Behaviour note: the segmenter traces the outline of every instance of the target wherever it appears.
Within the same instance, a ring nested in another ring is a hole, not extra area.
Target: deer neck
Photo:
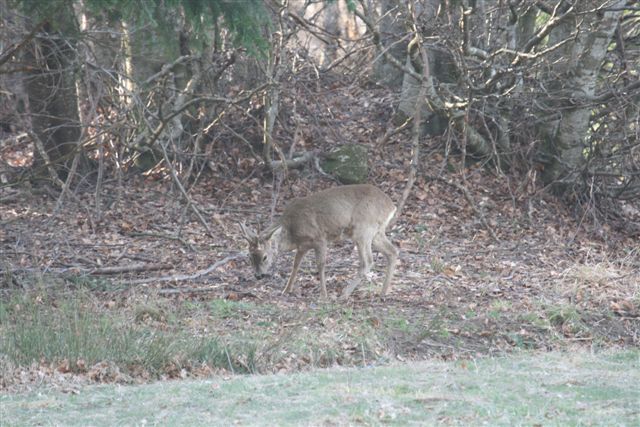
[[[274,234],[272,238],[272,242],[273,246],[272,246],[276,253],[287,252],[296,249],[296,245],[291,242],[286,227],[281,227],[279,231]]]

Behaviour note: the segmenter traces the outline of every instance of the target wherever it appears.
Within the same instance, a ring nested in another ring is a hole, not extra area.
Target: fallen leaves
[[[21,292],[29,287],[24,270],[49,279],[63,280],[64,285],[95,291],[103,311],[130,310],[132,320],[163,330],[172,326],[197,335],[234,336],[258,331],[264,339],[257,345],[277,345],[292,339],[310,339],[337,352],[333,355],[288,351],[270,369],[288,371],[333,363],[362,364],[361,328],[372,329],[376,339],[366,356],[405,360],[439,356],[453,358],[507,351],[519,346],[538,348],[563,347],[562,337],[578,340],[597,336],[600,341],[637,345],[639,308],[637,267],[633,267],[633,252],[618,250],[637,246],[637,242],[620,233],[614,246],[582,231],[568,211],[540,194],[530,199],[514,193],[505,180],[435,150],[421,159],[423,169],[456,181],[458,171],[465,171],[468,189],[499,238],[494,242],[459,188],[419,175],[399,221],[388,233],[401,248],[401,262],[390,293],[383,301],[376,294],[380,285],[360,286],[353,300],[319,303],[314,261],[304,260],[296,295],[281,295],[284,278],[255,282],[244,258],[232,259],[209,272],[204,268],[246,249],[232,222],[257,215],[264,226],[287,200],[335,184],[310,170],[292,172],[278,185],[258,169],[257,162],[242,146],[222,141],[210,145],[219,170],[208,176],[203,175],[188,193],[210,221],[214,236],[210,237],[200,223],[185,213],[183,202],[173,196],[166,182],[130,179],[120,187],[113,183],[104,183],[104,194],[119,194],[120,201],[104,212],[104,218],[91,228],[94,193],[77,193],[86,210],[68,201],[58,216],[51,218],[57,200],[25,193],[0,207],[3,224],[0,236],[1,251],[12,276],[11,284]],[[391,100],[375,88],[354,94],[351,87],[336,87],[330,98],[320,96],[307,106],[314,121],[303,118],[305,136],[299,147],[327,150],[342,140],[366,142],[385,133],[389,124],[371,117],[388,117]],[[397,202],[405,182],[410,143],[407,131],[391,136],[386,143],[370,151],[371,179]],[[30,380],[83,373],[92,381],[124,381],[149,378],[150,374],[140,367],[128,367],[127,378],[119,367],[105,361],[88,366],[85,360],[62,359],[51,366],[43,362],[27,369]],[[350,248],[330,252],[327,267],[330,294],[334,297],[357,272],[357,253]],[[254,304],[236,313],[218,317],[180,308],[219,300],[232,304]],[[81,274],[99,267],[118,275],[126,286],[106,292]],[[170,277],[181,274],[185,279],[159,283],[147,270],[125,271],[127,265],[175,265]],[[564,318],[554,324],[544,308],[569,305],[579,313],[573,323]],[[182,366],[169,364],[165,373],[170,378],[182,378],[187,374]],[[276,267],[285,277],[291,267],[292,256],[284,255]],[[190,375],[209,375],[214,369],[204,365],[191,368]],[[76,276],[73,281],[53,275],[57,268]],[[333,123],[330,132],[315,126],[315,119]],[[629,203],[623,208],[637,218],[638,210]],[[47,298],[39,297],[38,306],[57,303]],[[388,326],[395,316],[407,321]],[[425,145],[438,145],[439,140],[424,140]],[[14,304],[9,309],[20,313],[21,304]],[[335,313],[345,307],[355,314]]]
[[[617,315],[623,317],[635,318],[640,317],[640,307],[638,302],[634,303],[633,301],[629,299],[618,301],[611,301],[610,306],[611,310]]]

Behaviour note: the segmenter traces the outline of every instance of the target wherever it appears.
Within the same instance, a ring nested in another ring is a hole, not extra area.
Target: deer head
[[[277,243],[274,238],[279,234],[281,227],[271,227],[261,234],[248,227],[243,221],[239,225],[241,229],[243,236],[247,241],[249,245],[249,259],[254,270],[256,278],[261,278],[268,275],[276,255],[277,249]]]

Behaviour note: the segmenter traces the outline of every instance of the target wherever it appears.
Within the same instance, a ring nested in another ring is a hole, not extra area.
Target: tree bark
[[[408,39],[401,42],[394,40],[397,35],[405,32],[402,14],[403,9],[395,0],[382,0],[380,3],[378,31],[382,38],[381,45],[388,49],[389,54],[403,64],[407,54]],[[394,87],[401,87],[404,75],[402,71],[392,65],[381,52],[377,51],[377,59],[374,66],[374,72],[379,83]],[[370,15],[369,18],[374,18],[377,13],[373,10],[369,10]]]
[[[563,192],[578,183],[580,171],[584,168],[587,159],[586,146],[592,108],[588,100],[595,95],[598,76],[614,32],[618,25],[626,0],[619,0],[610,5],[609,9],[603,13],[588,13],[580,17],[584,20],[573,43],[565,48],[566,59],[556,66],[557,75],[562,86],[560,93],[562,97],[559,119],[543,125],[546,138],[545,152],[547,160],[542,178],[546,184],[553,184],[557,192]],[[561,37],[568,37],[567,28],[572,23],[568,22],[553,30],[561,33]],[[585,7],[593,6],[593,2],[586,2]],[[559,38],[556,34],[551,41]],[[557,96],[558,92],[551,95]],[[549,134],[550,128],[553,133]]]
[[[74,41],[64,36],[78,33],[73,10],[69,3],[64,3],[64,7],[59,8],[42,27],[42,31],[24,52],[24,60],[30,70],[27,77],[25,86],[29,103],[32,129],[42,142],[52,166],[61,177],[65,178],[65,171],[72,158],[80,137],[80,129],[75,75],[77,62],[77,53]],[[45,171],[45,160],[36,149],[34,166],[37,175]]]

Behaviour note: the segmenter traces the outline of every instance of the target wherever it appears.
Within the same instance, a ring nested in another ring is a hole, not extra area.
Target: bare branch
[[[117,282],[116,285],[121,286],[149,283],[151,284],[165,282],[176,282],[194,280],[204,277],[217,269],[231,261],[241,258],[243,256],[242,252],[227,256],[223,259],[218,261],[206,268],[198,271],[192,274],[186,275],[182,274],[169,276],[154,277]]]

